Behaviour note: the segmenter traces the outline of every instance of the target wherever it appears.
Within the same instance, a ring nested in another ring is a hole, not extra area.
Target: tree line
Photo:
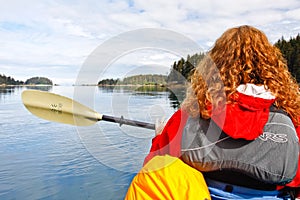
[[[121,80],[122,79],[104,79],[98,82],[98,85],[162,85],[166,84],[167,78],[168,77],[164,75],[154,74],[148,74],[144,75],[135,75],[127,77]]]
[[[291,73],[296,79],[299,84],[300,82],[300,37],[299,33],[296,37],[292,38],[291,37],[289,41],[286,41],[283,37],[275,43],[275,47],[276,45],[281,51],[283,55],[287,61],[288,68]]]
[[[13,78],[9,76],[8,77],[4,75],[0,74],[0,85],[22,85],[25,83],[22,81],[16,80]]]
[[[170,73],[169,74],[167,78],[167,82],[173,84],[171,83],[177,84],[181,84],[185,82],[187,80],[189,81],[194,68],[195,68],[200,61],[204,58],[205,54],[205,53],[197,53],[191,56],[189,54],[186,59],[182,58],[176,62],[176,60],[171,67]]]
[[[3,75],[0,74],[0,85],[53,85],[53,83],[50,79],[43,77],[33,77],[28,79],[24,82],[22,81],[16,80],[13,78],[9,76]]]
[[[279,48],[287,62],[288,68],[292,75],[294,76],[298,83],[300,83],[300,35],[298,34],[295,38],[291,37],[288,41],[283,38],[283,37],[277,41],[274,45]],[[187,81],[185,80],[190,81],[190,77],[194,69],[200,61],[204,58],[205,54],[206,53],[198,53],[200,54],[195,54],[191,56],[189,54],[186,59],[182,58],[176,62],[171,66],[171,69],[167,79],[168,83],[174,83],[181,84]]]

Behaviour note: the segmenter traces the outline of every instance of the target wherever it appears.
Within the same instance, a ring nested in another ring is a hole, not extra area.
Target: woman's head
[[[232,28],[223,33],[221,37],[217,39],[214,46],[209,53],[209,55],[219,70],[220,74],[226,88],[226,86],[235,90],[238,85],[248,83],[261,84],[272,87],[272,83],[275,77],[281,78],[278,70],[282,71],[286,70],[286,64],[279,50],[269,42],[265,34],[254,27],[248,26],[239,26],[241,27]]]
[[[204,107],[208,100],[216,107],[220,102],[232,102],[230,96],[235,94],[238,86],[242,84],[251,83],[259,85],[263,85],[271,91],[276,98],[275,104],[280,108],[285,110],[293,117],[293,113],[300,114],[299,107],[295,102],[300,103],[297,84],[288,71],[287,65],[279,49],[270,43],[264,33],[254,27],[248,26],[241,26],[229,29],[222,34],[216,41],[212,49],[207,53],[207,57],[200,62],[191,78],[191,88],[190,88],[183,106],[186,109],[193,115],[200,111],[201,116],[205,118],[209,118],[209,111]]]

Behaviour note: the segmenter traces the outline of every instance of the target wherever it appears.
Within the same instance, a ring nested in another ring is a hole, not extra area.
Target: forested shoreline
[[[300,35],[298,34],[295,38],[291,37],[288,41],[283,38],[283,37],[277,41],[274,45],[279,48],[287,62],[288,68],[292,75],[294,76],[298,83],[300,83]],[[170,74],[168,76],[168,82],[175,82],[180,83],[178,84],[184,83],[185,80],[189,81],[190,76],[193,70],[205,55],[205,53],[199,53],[201,54],[196,54],[192,56],[188,55],[186,59],[181,58],[179,61],[175,62],[171,68]]]
[[[4,85],[2,86],[9,85],[53,85],[53,82],[49,79],[45,77],[33,77],[28,79],[24,82],[25,81],[16,80],[13,78],[9,76],[3,75],[0,74],[0,85]]]
[[[98,85],[102,86],[109,85],[165,85],[167,82],[167,77],[166,75],[152,74],[147,74],[143,75],[135,75],[126,77],[123,79],[105,79],[98,82]]]
[[[291,73],[296,79],[299,84],[300,82],[300,37],[299,33],[296,37],[292,38],[291,37],[289,41],[286,41],[283,37],[275,43],[275,47],[276,45],[280,50],[287,61],[288,67],[288,68]]]

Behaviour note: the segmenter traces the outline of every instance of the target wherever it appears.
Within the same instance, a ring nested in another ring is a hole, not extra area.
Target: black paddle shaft
[[[154,124],[138,121],[126,119],[122,116],[119,118],[120,117],[115,117],[111,116],[103,115],[101,120],[117,123],[121,124],[120,125],[120,126],[124,124],[133,126],[145,128],[155,130],[155,126]]]

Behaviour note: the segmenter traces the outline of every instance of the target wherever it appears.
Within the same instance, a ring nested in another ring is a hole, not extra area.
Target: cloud
[[[123,78],[130,75],[135,74],[161,74],[165,75],[170,72],[170,67],[173,62],[179,60],[180,56],[162,50],[156,49],[141,49],[136,51],[130,52],[120,57],[112,63],[105,69],[103,74],[100,75],[99,79],[112,78]]]
[[[99,1],[91,0],[84,1],[80,0],[75,2],[66,0],[42,1],[33,0],[23,1],[12,0],[1,4],[0,13],[0,72],[12,76],[27,77],[26,69],[29,67],[39,75],[49,76],[62,82],[64,75],[68,81],[76,78],[76,74],[90,53],[105,41],[124,32],[144,28],[162,28],[177,32],[195,41],[204,49],[209,49],[215,40],[228,28],[244,24],[253,25],[265,32],[271,41],[275,42],[283,36],[287,38],[297,35],[300,31],[300,0],[294,0],[265,0],[263,3],[259,0],[246,1],[226,0],[214,0],[210,1],[198,0],[191,0],[187,1],[179,0],[168,1],[154,0],[150,2],[145,0],[134,0],[126,1],[104,0]],[[170,61],[173,57],[169,55],[162,54],[160,60],[158,54],[150,51],[146,54],[141,51],[141,55],[148,58],[147,62],[162,65]],[[46,70],[50,67],[55,66],[55,70]],[[140,63],[146,65],[146,61]]]
[[[285,17],[288,19],[296,20],[300,20],[300,8],[298,8],[289,10],[285,13]]]

